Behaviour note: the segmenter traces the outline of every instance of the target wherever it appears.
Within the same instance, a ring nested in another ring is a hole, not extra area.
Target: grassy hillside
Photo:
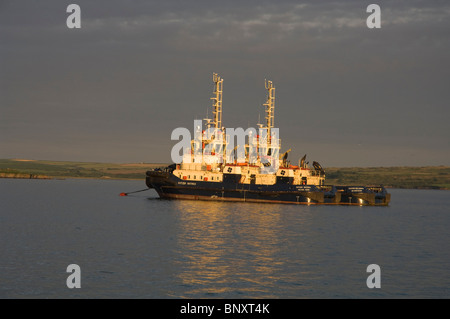
[[[103,178],[126,179],[141,179],[145,178],[145,172],[150,169],[162,166],[166,166],[166,164],[154,164],[142,163],[124,164],[106,163],[84,162],[46,161],[4,159],[0,159],[0,177],[11,173],[22,174],[32,174],[38,176],[46,176],[54,178]]]
[[[420,188],[443,189],[450,189],[450,166],[436,166],[434,167],[382,167],[360,168],[330,168],[326,169],[327,184],[344,185],[360,185],[381,184],[389,187],[398,188]]]
[[[83,162],[44,161],[9,159],[0,159],[0,177],[33,178],[103,178],[126,179],[144,179],[146,171],[153,168],[167,166],[167,164],[160,164],[138,163],[126,164]],[[450,189],[450,166],[437,166],[435,167],[382,167],[360,168],[326,168],[326,183],[329,185],[377,185],[381,184],[389,187],[400,188],[419,188]]]

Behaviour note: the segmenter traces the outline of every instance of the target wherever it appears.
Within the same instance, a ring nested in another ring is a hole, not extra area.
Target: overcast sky
[[[180,126],[192,130],[194,118],[200,119],[211,113],[212,73],[216,72],[224,78],[223,123],[226,127],[256,127],[259,115],[264,118],[265,79],[273,80],[276,89],[275,124],[280,130],[283,151],[292,147],[289,157],[294,164],[305,154],[325,166],[401,166],[450,165],[450,1],[383,1],[216,1],[64,0],[44,1],[0,0],[0,158],[10,158],[118,162],[170,162],[170,152],[175,142],[170,139],[171,131]],[[71,2],[81,6],[81,29],[68,29],[66,8]],[[381,6],[381,29],[368,29],[366,8],[372,2]]]

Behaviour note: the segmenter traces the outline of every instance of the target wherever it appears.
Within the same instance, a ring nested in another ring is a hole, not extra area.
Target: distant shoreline
[[[154,168],[168,166],[164,163],[111,163],[89,162],[56,161],[42,160],[6,159],[0,159],[0,178],[51,179],[78,178],[113,179],[122,179],[137,180],[144,179],[146,171]]]
[[[47,176],[43,175],[39,175],[24,173],[10,173],[2,172],[4,173],[0,173],[0,178],[22,179],[52,179],[52,177]]]
[[[41,180],[56,180],[77,179],[86,179],[107,180],[143,180],[146,178],[125,178],[97,177],[86,177],[64,176],[65,177],[57,176],[47,176],[28,174],[8,174],[0,173],[0,179],[21,179],[28,180],[26,179]]]
[[[0,178],[25,179],[77,179],[82,178],[107,180],[144,180],[146,171],[151,169],[168,166],[168,163],[121,163],[77,162],[16,159],[0,159]],[[387,188],[406,189],[429,189],[450,190],[450,166],[427,166],[425,167],[363,167],[325,168],[326,176],[326,184],[331,185],[383,185]]]

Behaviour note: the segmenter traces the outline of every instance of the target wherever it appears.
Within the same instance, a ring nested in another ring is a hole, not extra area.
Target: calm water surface
[[[379,298],[450,298],[450,192],[433,190],[391,190],[392,199],[390,207],[300,206],[291,205],[160,200],[153,190],[123,197],[117,194],[146,188],[143,181],[87,180],[22,180],[0,179],[0,298]],[[378,264],[381,268],[381,289],[369,289],[366,285],[368,264]],[[78,264],[81,269],[81,289],[67,289],[68,264]]]

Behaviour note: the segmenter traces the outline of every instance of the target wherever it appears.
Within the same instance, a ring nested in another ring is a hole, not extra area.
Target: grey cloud
[[[445,119],[450,115],[447,107],[449,74],[449,3],[445,1],[379,1],[382,11],[382,29],[370,31],[365,24],[367,4],[357,0],[347,1],[82,1],[0,1],[0,62],[1,80],[0,157],[46,157],[35,144],[52,150],[52,156],[67,159],[75,154],[86,160],[137,161],[169,161],[171,130],[179,126],[191,127],[193,118],[203,118],[210,103],[212,72],[218,72],[225,78],[224,107],[224,123],[229,126],[255,126],[265,98],[264,78],[273,79],[277,88],[276,122],[288,147],[332,158],[322,147],[328,143],[336,145],[329,150],[351,149],[352,155],[341,154],[335,162],[331,161],[326,165],[389,165],[390,155],[397,145],[399,152],[391,162],[400,165],[401,154],[410,154],[412,149],[433,155],[433,159],[423,155],[413,160],[405,156],[405,163],[448,163],[449,151],[442,149],[450,133]],[[82,29],[70,31],[65,25],[67,4],[76,2],[82,7]],[[360,144],[375,145],[379,155],[364,156],[350,146]],[[102,145],[102,154],[92,151],[96,145]],[[122,146],[132,139],[134,148]],[[154,145],[167,145],[153,152]]]

